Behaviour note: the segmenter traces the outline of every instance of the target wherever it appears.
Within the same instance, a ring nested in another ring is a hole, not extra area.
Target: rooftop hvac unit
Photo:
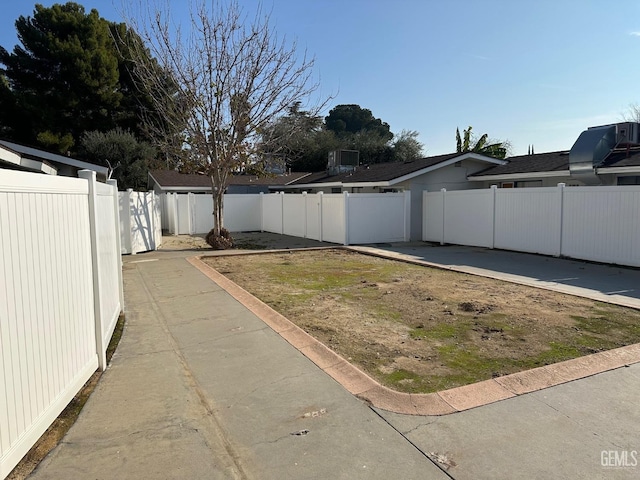
[[[626,144],[627,145],[635,145],[640,144],[640,124],[634,122],[616,123],[616,143],[620,145]]]
[[[336,150],[328,152],[328,167],[329,174],[333,175],[345,172],[354,171],[359,164],[359,151],[353,150]]]

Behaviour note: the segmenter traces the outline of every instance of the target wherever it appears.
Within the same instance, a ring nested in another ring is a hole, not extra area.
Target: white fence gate
[[[121,242],[123,254],[135,254],[139,252],[156,250],[162,243],[162,210],[160,197],[153,192],[135,192],[130,189],[119,193],[120,225]]]
[[[427,192],[423,193],[423,240],[427,241],[494,248],[567,257],[623,265],[640,266],[640,188],[635,186],[581,187],[567,187],[560,183],[558,187],[517,189],[499,189],[495,188],[479,190]]]
[[[96,183],[95,172],[82,171],[80,179],[67,178],[5,170],[0,171],[0,350],[0,478],[5,478],[80,389],[98,367],[104,369],[106,365],[106,349],[123,306],[122,277],[118,223],[117,186]]]
[[[236,194],[224,195],[224,225],[230,232],[249,231],[263,231],[342,244],[360,244],[408,241],[410,224],[410,192],[402,193],[368,194],[283,194]],[[173,234],[205,234],[213,228],[213,205],[211,195],[189,194],[165,194],[163,198],[163,227]]]

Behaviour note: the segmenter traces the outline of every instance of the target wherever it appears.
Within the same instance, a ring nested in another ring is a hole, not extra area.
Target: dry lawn
[[[399,391],[427,393],[471,383],[634,343],[640,342],[640,311],[496,280],[373,257],[339,249],[207,258],[207,263],[278,311],[313,336],[384,384]]]

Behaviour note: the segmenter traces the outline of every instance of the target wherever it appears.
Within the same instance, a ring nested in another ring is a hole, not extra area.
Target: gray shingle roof
[[[569,170],[569,152],[563,151],[559,151],[539,154],[510,157],[507,164],[494,166],[480,172],[473,174],[473,176],[502,175],[523,173],[546,172]]]
[[[510,174],[567,171],[569,170],[569,151],[559,151],[553,152],[529,155],[517,156],[506,159],[509,163],[502,165],[494,166],[473,175],[475,177],[494,175],[506,175]],[[628,151],[625,149],[616,150],[610,154],[599,168],[630,166],[640,166],[640,148],[633,148]]]
[[[389,181],[420,170],[427,168],[463,155],[459,153],[448,154],[424,158],[408,162],[393,162],[358,166],[355,171],[342,173],[335,175],[329,175],[325,172],[321,172],[315,173],[291,184],[331,183],[338,182],[342,183],[371,182],[380,182]]]

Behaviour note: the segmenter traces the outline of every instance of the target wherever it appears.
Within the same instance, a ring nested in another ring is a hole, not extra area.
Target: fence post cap
[[[446,192],[447,191],[446,188],[441,188],[440,191],[442,192]]]
[[[564,188],[566,185],[566,183],[560,182],[562,183],[558,183],[557,186],[560,188]]]
[[[497,190],[498,186],[494,184],[489,187],[493,190]]]
[[[79,178],[88,179],[95,179],[96,177],[96,172],[92,170],[85,169],[83,170],[78,171],[78,176]]]

